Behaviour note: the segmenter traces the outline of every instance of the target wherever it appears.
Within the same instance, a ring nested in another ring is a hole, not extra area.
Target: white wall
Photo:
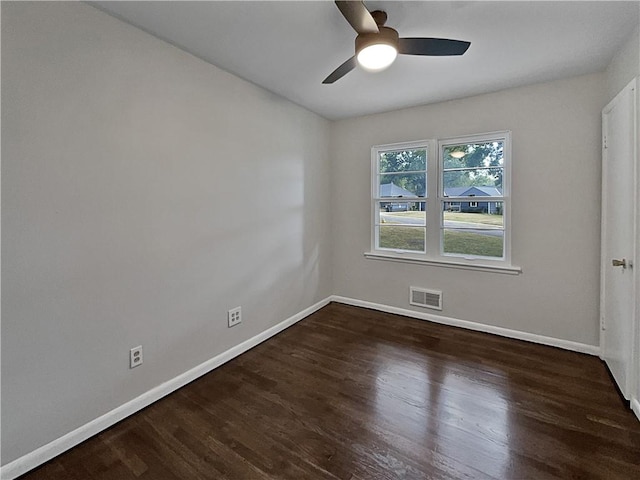
[[[640,74],[640,26],[620,48],[610,63],[606,70],[607,102],[613,99],[632,79]],[[640,6],[639,8],[639,16],[640,14]]]
[[[2,465],[22,456],[298,312],[331,294],[330,256],[328,121],[220,70],[82,3],[2,3]],[[144,345],[144,364],[133,370],[128,369],[128,349],[139,344]],[[231,330],[226,328],[226,310],[242,304],[244,322]]]
[[[410,285],[443,290],[444,316],[592,345],[599,344],[598,320],[600,221],[600,113],[605,101],[605,74],[593,74],[580,77],[503,91],[449,102],[334,122],[331,127],[332,137],[333,256],[334,294],[417,311],[426,311],[408,304],[408,289]],[[513,168],[512,191],[512,262],[524,271],[519,276],[471,271],[366,259],[362,254],[370,249],[370,149],[372,145],[488,132],[511,129]]]

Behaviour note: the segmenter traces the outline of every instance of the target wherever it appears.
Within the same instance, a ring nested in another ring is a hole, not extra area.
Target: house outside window
[[[445,139],[377,146],[372,148],[372,248],[367,256],[389,259],[424,261],[428,263],[454,263],[464,265],[510,266],[510,131]]]

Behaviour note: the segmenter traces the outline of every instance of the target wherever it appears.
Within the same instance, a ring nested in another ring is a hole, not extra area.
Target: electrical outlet
[[[242,322],[241,309],[241,307],[237,307],[228,311],[228,326],[229,328],[237,325]]]
[[[142,364],[143,362],[143,348],[140,344],[140,346],[135,347],[130,350],[130,368],[134,368]]]

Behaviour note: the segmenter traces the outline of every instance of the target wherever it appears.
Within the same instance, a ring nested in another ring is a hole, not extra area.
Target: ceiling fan
[[[355,68],[357,64],[370,71],[380,71],[392,64],[398,54],[434,56],[451,56],[464,54],[470,46],[470,42],[438,38],[399,38],[398,32],[392,28],[384,26],[388,15],[383,11],[376,10],[370,13],[362,1],[335,1],[338,8],[345,18],[358,34],[355,40],[355,54],[341,65],[324,80],[322,84],[332,84]]]

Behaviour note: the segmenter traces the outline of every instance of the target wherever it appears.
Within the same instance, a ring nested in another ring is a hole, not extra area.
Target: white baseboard
[[[421,312],[344,297],[333,295],[330,300],[332,301],[349,305],[362,307],[385,312],[433,322],[446,325],[459,327],[471,330],[494,334],[500,336],[532,342],[596,356],[600,355],[600,347],[581,343],[514,330],[506,328],[482,324],[478,323],[429,313]]]
[[[640,402],[637,398],[632,398],[630,404],[631,402],[631,409],[635,414],[639,421],[640,419]]]
[[[156,387],[84,425],[41,447],[5,465],[0,468],[0,480],[12,480],[84,441],[178,389],[245,352],[315,312],[325,306],[332,300],[330,296],[255,336],[197,366],[178,376]]]

